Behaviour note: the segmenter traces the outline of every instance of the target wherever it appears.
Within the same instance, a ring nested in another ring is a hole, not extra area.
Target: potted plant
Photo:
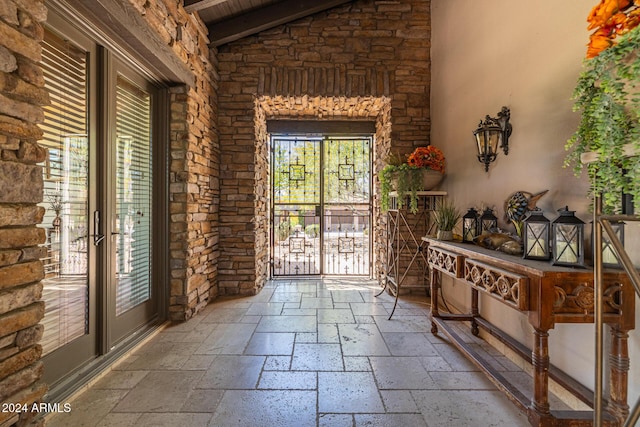
[[[453,230],[457,224],[461,216],[460,212],[453,203],[445,200],[439,200],[437,201],[433,217],[435,223],[437,227],[437,238],[441,240],[453,240]]]
[[[399,155],[394,156],[389,159],[387,164],[380,173],[381,195],[381,207],[384,212],[389,209],[389,193],[393,190],[394,182],[397,196],[398,209],[405,205],[405,196],[409,194],[409,211],[414,214],[418,212],[417,199],[417,192],[431,189],[440,183],[444,176],[445,166],[445,158],[441,150],[433,146],[418,147],[408,156],[406,162],[402,162]]]
[[[59,229],[62,221],[60,214],[62,210],[63,206],[62,197],[58,192],[54,194],[49,194],[46,196],[49,203],[50,208],[55,212],[55,216],[53,220],[52,225],[55,230]]]
[[[572,166],[578,175],[586,168],[591,181],[591,193],[602,194],[603,206],[606,212],[618,212],[621,208],[621,195],[625,193],[640,201],[640,115],[640,93],[638,86],[640,82],[640,30],[639,26],[640,8],[630,1],[623,0],[612,7],[607,6],[612,0],[602,0],[589,15],[590,29],[596,29],[591,36],[586,60],[573,95],[575,102],[574,110],[582,112],[579,127],[566,144],[566,149],[571,151],[565,159],[565,166]]]

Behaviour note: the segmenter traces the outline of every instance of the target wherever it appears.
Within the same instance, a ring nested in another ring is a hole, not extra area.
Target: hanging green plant
[[[621,194],[626,193],[632,195],[636,201],[640,200],[640,148],[640,57],[640,26],[619,37],[617,43],[600,52],[597,56],[585,61],[583,69],[573,94],[575,100],[574,111],[581,111],[580,125],[564,147],[570,151],[565,160],[565,166],[572,166],[578,176],[586,167],[591,181],[591,193],[602,194],[604,209],[608,212],[619,212],[621,208]]]
[[[386,165],[380,173],[381,199],[381,208],[384,213],[389,209],[389,193],[395,190],[397,194],[397,208],[401,209],[405,206],[407,194],[409,197],[409,211],[415,215],[418,211],[418,201],[417,192],[424,190],[423,177],[423,168],[414,167],[406,164],[400,165]]]

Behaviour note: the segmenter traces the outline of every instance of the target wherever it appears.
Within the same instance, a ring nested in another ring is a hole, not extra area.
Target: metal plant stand
[[[604,298],[603,279],[603,269],[602,250],[594,250],[594,268],[595,316],[596,336],[595,390],[594,401],[594,426],[599,427],[603,426],[603,396],[604,386],[603,382],[604,364],[603,302]],[[640,274],[633,264],[625,249],[612,227],[610,223],[620,221],[640,221],[640,216],[632,215],[603,215],[602,210],[602,201],[599,196],[594,199],[594,248],[602,248],[602,231],[606,233],[618,257],[623,268],[629,277],[635,291],[636,295],[640,296]],[[608,409],[620,419],[624,419],[624,427],[635,426],[640,417],[640,398],[627,416],[628,407],[617,408],[609,404]],[[609,362],[629,366],[629,357],[627,345],[617,350],[618,356]],[[623,393],[626,395],[626,388]],[[619,390],[612,390],[613,393]]]
[[[446,197],[447,193],[443,191],[422,191],[417,193],[418,201],[418,213],[412,214],[408,208],[408,200],[406,200],[402,208],[398,208],[398,194],[392,191],[389,195],[389,209],[387,213],[387,222],[386,231],[387,235],[386,258],[382,280],[383,289],[375,296],[379,296],[387,290],[395,299],[393,309],[389,316],[390,320],[396,309],[401,288],[406,290],[410,288],[422,288],[429,293],[428,272],[425,245],[422,237],[433,233],[434,223],[432,217],[437,201]]]
[[[611,225],[615,221],[640,222],[640,214],[606,215],[602,213],[602,200],[599,194],[594,199],[594,229],[593,236],[595,249],[593,257],[594,265],[594,277],[595,309],[594,313],[595,333],[595,386],[593,407],[594,411],[593,426],[598,427],[603,427],[605,412],[603,394],[605,389],[603,377],[605,369],[604,344],[604,336],[603,327],[604,323],[603,302],[605,297],[603,282],[603,231],[605,232],[618,257],[619,262],[629,278],[637,296],[640,296],[640,274],[634,265],[620,240]],[[608,411],[614,414],[624,427],[635,426],[640,418],[640,397],[629,412],[628,406],[619,407],[610,403],[607,407]],[[610,359],[610,363],[628,368],[630,362],[627,344],[628,336],[621,337],[625,345],[616,349],[617,357]],[[583,153],[580,160],[585,164],[595,161],[599,157],[594,153]],[[627,156],[632,156],[640,155],[630,144],[624,148]],[[624,390],[613,390],[610,392],[627,395],[627,390],[625,386]]]

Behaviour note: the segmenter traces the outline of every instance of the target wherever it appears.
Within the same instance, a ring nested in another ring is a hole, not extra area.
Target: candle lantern
[[[473,242],[475,237],[479,234],[479,230],[478,213],[474,208],[470,208],[467,213],[463,217],[463,242]]]
[[[602,263],[604,267],[615,268],[620,268],[621,264],[610,238],[608,234],[603,229],[602,238]],[[624,248],[624,229],[625,223],[622,221],[615,221],[610,223],[610,225],[613,230],[615,235]],[[592,241],[595,246],[595,240],[593,237],[594,233],[593,222],[592,225]],[[594,252],[597,250],[594,246]]]
[[[575,211],[569,211],[566,207],[558,210],[559,216],[552,222],[552,264],[576,267],[584,267],[584,222],[574,215]]]
[[[486,207],[480,218],[480,232],[489,232],[497,228],[497,218],[494,214],[492,209]]]
[[[550,221],[544,215],[540,209],[536,209],[527,213],[524,219],[523,242],[523,256],[525,259],[546,260],[550,260]]]

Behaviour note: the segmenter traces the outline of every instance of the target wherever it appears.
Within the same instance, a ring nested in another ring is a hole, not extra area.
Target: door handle
[[[98,246],[102,241],[105,237],[104,234],[99,234],[100,226],[100,211],[96,210],[94,213],[93,220],[94,224],[94,229],[93,242],[95,246]]]

